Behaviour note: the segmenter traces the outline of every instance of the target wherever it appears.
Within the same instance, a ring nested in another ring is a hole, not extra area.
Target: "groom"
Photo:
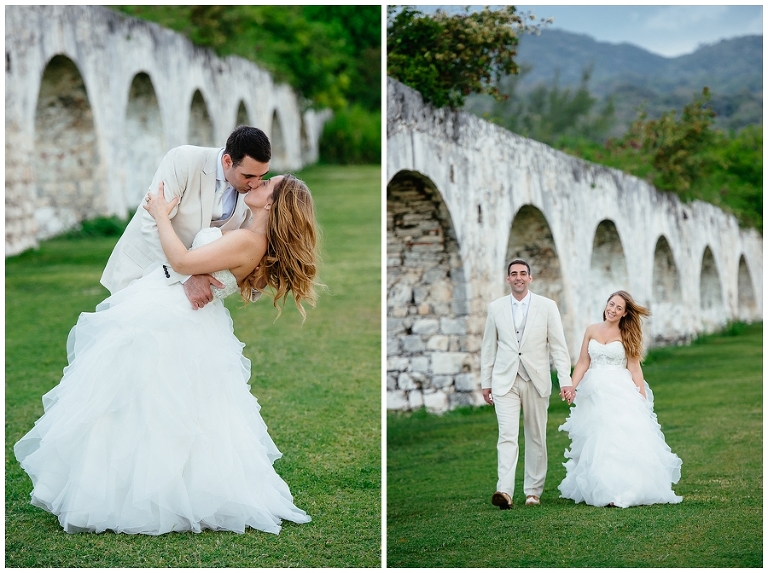
[[[162,160],[149,188],[150,193],[157,193],[160,182],[164,182],[165,196],[168,201],[177,196],[181,199],[170,215],[173,227],[180,239],[189,249],[197,232],[206,227],[216,226],[224,230],[236,229],[248,225],[252,215],[244,200],[244,194],[257,186],[269,170],[271,155],[271,144],[265,133],[258,128],[241,125],[231,133],[224,148],[205,148],[186,145],[171,149]],[[166,263],[155,221],[144,208],[139,207],[111,254],[100,281],[113,294],[127,286],[133,280],[141,277],[146,269],[155,262]],[[222,284],[210,275],[185,276],[174,272],[170,265],[164,264],[167,284],[182,282],[188,299],[195,309],[199,309],[212,300],[211,284],[221,288]]]
[[[552,385],[550,375],[550,353],[557,369],[561,398],[571,400],[573,393],[570,375],[570,361],[559,312],[554,301],[528,291],[532,278],[529,264],[517,258],[509,264],[506,280],[512,290],[512,294],[493,301],[489,306],[481,352],[481,382],[484,400],[495,407],[499,428],[497,490],[490,501],[502,510],[512,508],[518,452],[518,441],[520,410],[523,410],[525,445],[525,463],[524,490],[527,505],[539,505],[547,468],[546,436],[547,412]]]

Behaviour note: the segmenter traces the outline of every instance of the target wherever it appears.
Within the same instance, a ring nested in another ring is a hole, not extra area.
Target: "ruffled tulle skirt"
[[[558,487],[562,497],[595,506],[606,506],[611,503],[619,507],[665,503],[679,503],[683,500],[673,492],[672,485],[680,480],[682,460],[667,445],[653,409],[653,394],[645,384],[647,400],[639,393],[627,368],[589,368],[580,384],[571,413],[559,430],[567,432],[571,440],[571,446],[565,453],[566,477]]]
[[[242,355],[243,344],[234,336],[231,317],[218,299],[199,310],[192,310],[181,285],[167,286],[159,268],[102,302],[95,313],[83,313],[69,335],[67,346],[69,364],[60,383],[43,397],[44,414],[15,446],[15,455],[32,480],[31,503],[57,515],[65,532],[118,532],[157,535],[172,531],[228,530],[242,533],[248,527],[278,534],[282,518],[303,524],[311,518],[294,504],[288,487],[271,466],[281,455],[269,435],[257,402],[249,392],[250,362]]]

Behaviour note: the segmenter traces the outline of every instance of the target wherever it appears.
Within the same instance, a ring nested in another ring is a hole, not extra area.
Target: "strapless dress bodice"
[[[607,369],[626,368],[627,364],[626,356],[623,345],[620,341],[613,341],[604,345],[594,339],[590,339],[588,346],[588,351],[590,358],[590,368]]]

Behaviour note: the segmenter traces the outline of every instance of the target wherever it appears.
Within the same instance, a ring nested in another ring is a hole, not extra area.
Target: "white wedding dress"
[[[562,497],[595,506],[606,506],[612,503],[618,507],[624,507],[662,503],[680,503],[683,498],[674,494],[671,485],[680,479],[682,461],[667,445],[653,409],[653,395],[646,382],[645,389],[648,400],[643,398],[626,367],[627,363],[623,344],[619,340],[604,345],[593,339],[588,343],[590,366],[578,387],[571,414],[559,430],[567,432],[571,440],[571,448],[565,451],[566,477],[558,487]]]
[[[281,456],[260,415],[260,406],[249,390],[250,361],[242,355],[243,344],[234,336],[232,320],[221,299],[239,290],[234,276],[227,270],[215,274],[227,287],[216,292],[216,299],[198,311],[191,307],[180,284],[168,286],[160,266],[101,303],[94,313],[82,313],[67,342],[69,364],[59,385],[43,396],[44,414],[14,447],[15,456],[33,481],[32,503],[56,515],[66,532],[116,532],[157,535],[173,531],[227,530],[241,533],[248,527],[278,534],[282,518],[304,524],[311,518],[294,504],[288,487],[271,466]],[[194,240],[193,248],[222,236],[219,229],[203,229]]]

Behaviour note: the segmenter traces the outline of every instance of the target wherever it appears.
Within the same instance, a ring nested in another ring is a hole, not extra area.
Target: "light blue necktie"
[[[236,193],[226,180],[217,181],[217,189],[215,195],[214,204],[212,212],[212,221],[218,221],[228,219],[233,213],[236,202]]]

